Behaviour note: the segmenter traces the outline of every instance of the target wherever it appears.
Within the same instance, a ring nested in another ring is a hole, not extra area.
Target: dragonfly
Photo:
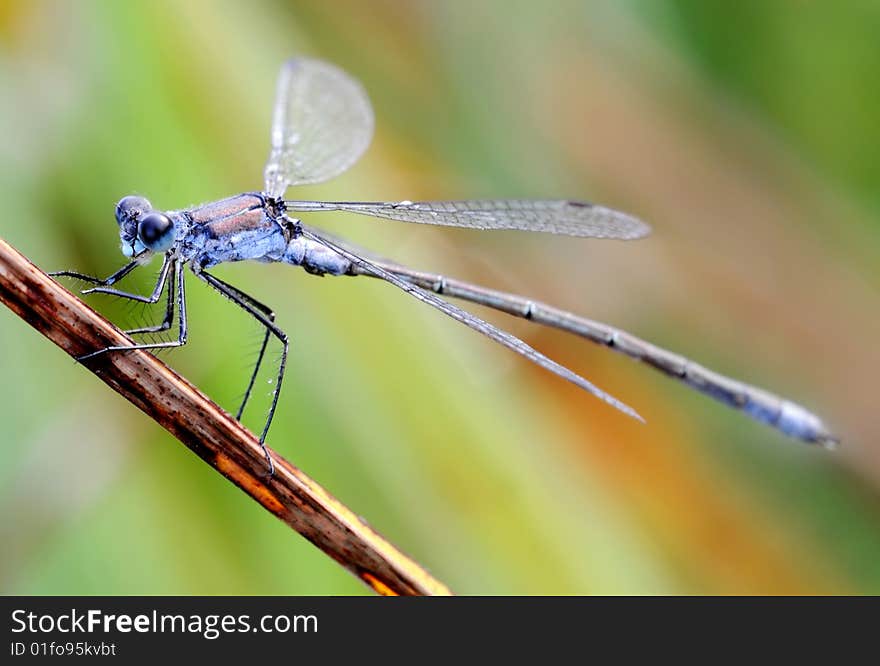
[[[123,196],[114,209],[123,251],[129,262],[104,280],[70,270],[53,273],[93,283],[83,294],[102,293],[154,305],[165,297],[165,313],[161,324],[125,331],[131,336],[171,330],[177,310],[177,339],[100,348],[77,359],[83,363],[101,354],[179,347],[187,343],[185,268],[258,321],[264,332],[257,360],[235,418],[241,421],[272,336],[282,344],[270,406],[259,440],[271,475],[275,469],[265,442],[277,408],[289,350],[289,337],[276,323],[275,311],[252,296],[214,275],[210,270],[221,263],[237,261],[284,262],[317,275],[374,277],[386,282],[575,385],[634,419],[644,419],[632,408],[572,370],[556,362],[514,336],[450,302],[450,298],[485,306],[535,323],[566,331],[631,357],[795,439],[830,447],[838,442],[820,418],[802,406],[764,390],[723,375],[612,326],[582,317],[530,298],[491,289],[438,274],[417,271],[378,256],[305,224],[298,216],[311,213],[347,213],[400,222],[482,230],[516,230],[586,238],[632,240],[647,236],[651,228],[635,216],[582,200],[493,200],[400,202],[309,201],[284,198],[290,186],[324,182],[351,168],[367,149],[374,131],[374,113],[363,85],[337,66],[317,59],[298,56],[283,63],[277,83],[269,156],[264,172],[264,189],[181,210],[157,211],[146,198],[136,195]],[[112,286],[159,254],[163,260],[154,289],[148,296],[122,291]]]

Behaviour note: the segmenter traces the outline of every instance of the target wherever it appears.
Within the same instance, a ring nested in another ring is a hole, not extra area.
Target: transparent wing
[[[266,193],[280,198],[289,185],[322,182],[339,175],[353,165],[368,147],[373,134],[374,118],[368,96],[360,83],[338,68],[326,62],[305,58],[293,58],[284,64],[279,74],[271,138],[271,152],[264,171]]]
[[[581,237],[624,239],[640,238],[650,233],[650,227],[639,219],[615,210],[586,202],[566,200],[476,200],[472,201],[402,202],[395,203],[287,201],[287,210],[300,212],[321,211],[340,211],[405,222],[488,230],[517,230],[543,232]]]
[[[645,421],[635,410],[597,387],[581,376],[545,356],[516,337],[465,311],[440,298],[432,293],[418,287],[339,245],[303,227],[302,232],[303,236],[319,243],[340,254],[357,266],[360,270],[389,282],[422,302],[435,308],[472,329],[503,345],[528,359],[574,384],[631,417],[641,421]]]

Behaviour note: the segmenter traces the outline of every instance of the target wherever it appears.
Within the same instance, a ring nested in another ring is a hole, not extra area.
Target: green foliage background
[[[144,193],[157,207],[175,209],[261,186],[276,69],[287,56],[304,52],[334,61],[363,80],[375,104],[378,131],[370,152],[351,172],[326,185],[303,188],[302,198],[384,199],[572,196],[590,198],[637,214],[654,225],[652,238],[630,244],[417,228],[344,217],[310,220],[400,261],[543,299],[617,325],[816,409],[839,430],[845,445],[834,454],[798,445],[639,366],[579,340],[484,312],[489,317],[636,407],[649,421],[641,426],[380,283],[346,278],[320,280],[284,266],[235,265],[217,272],[276,308],[294,347],[270,443],[459,593],[880,593],[880,416],[877,402],[880,219],[880,5],[873,3],[716,2],[663,0],[515,2],[30,2],[6,0],[0,4],[0,234],[46,269],[69,267],[103,276],[122,264],[112,206],[124,193]],[[223,481],[150,421],[6,310],[0,312],[0,591],[8,594],[367,594],[353,577]],[[193,282],[190,345],[165,359],[231,410],[259,345],[259,330],[226,303]],[[95,298],[95,306],[119,323],[147,320],[159,313]],[[256,428],[268,403],[268,385],[246,420]],[[156,265],[132,282],[146,291]]]

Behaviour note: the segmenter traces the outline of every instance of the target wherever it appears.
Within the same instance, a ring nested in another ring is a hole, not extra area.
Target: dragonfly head
[[[132,195],[121,198],[116,207],[116,219],[120,229],[121,248],[124,255],[128,257],[134,257],[148,250],[152,252],[164,252],[169,249],[175,240],[174,225],[170,218],[162,212],[153,210],[152,206],[148,200],[142,197]]]

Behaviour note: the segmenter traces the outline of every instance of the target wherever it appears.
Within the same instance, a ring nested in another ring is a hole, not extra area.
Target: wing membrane
[[[286,202],[288,210],[300,212],[321,211],[341,211],[404,222],[487,230],[513,230],[532,231],[583,237],[618,239],[637,239],[649,234],[650,227],[637,218],[615,210],[587,202],[567,200],[475,200],[471,201],[400,202],[396,203],[366,202],[330,202],[292,201]]]
[[[315,241],[340,254],[366,272],[387,281],[421,301],[439,310],[448,316],[514,351],[542,367],[565,379],[631,417],[641,421],[645,421],[635,410],[597,387],[576,373],[550,359],[514,336],[440,298],[432,293],[418,287],[339,245],[303,227],[302,233],[305,237]]]
[[[354,164],[368,147],[373,134],[374,116],[367,94],[360,83],[338,68],[326,62],[305,58],[293,58],[284,64],[279,74],[271,138],[271,152],[264,171],[266,192],[273,196],[281,196],[289,185],[323,182],[342,173]]]

